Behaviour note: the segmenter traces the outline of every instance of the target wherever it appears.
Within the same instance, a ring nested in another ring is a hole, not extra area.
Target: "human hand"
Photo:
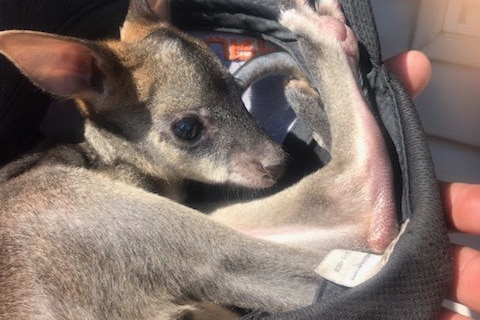
[[[480,185],[476,185],[459,183],[441,183],[442,195],[447,224],[452,231],[476,235],[480,235]],[[448,298],[464,305],[475,311],[480,312],[480,252],[471,248],[464,246],[452,245],[454,264],[454,273]],[[448,310],[443,310],[440,320],[464,320],[469,318]]]
[[[480,235],[480,185],[474,185],[458,183],[440,183],[446,222],[451,231],[476,235]],[[480,252],[471,248],[464,246],[452,245],[454,273],[448,298],[464,305],[475,311],[480,312]],[[412,96],[416,97],[426,87],[431,75],[431,67],[427,57],[418,51],[408,51],[386,61],[387,65],[399,76]],[[465,320],[472,319],[449,310],[443,309],[438,320]]]

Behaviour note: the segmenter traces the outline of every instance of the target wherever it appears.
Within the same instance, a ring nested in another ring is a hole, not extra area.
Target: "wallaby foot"
[[[391,164],[380,127],[365,102],[358,81],[358,62],[359,54],[357,41],[353,32],[345,23],[345,18],[337,1],[317,1],[314,9],[304,0],[281,0],[281,23],[297,35],[300,48],[306,62],[308,74],[304,79],[295,79],[287,85],[287,95],[295,111],[314,130],[314,137],[320,142],[325,129],[325,116],[317,108],[322,105],[328,118],[329,138],[328,147],[332,160],[324,167],[304,178],[294,185],[271,197],[218,210],[212,218],[255,236],[293,245],[312,248],[324,252],[336,248],[347,248],[380,252],[385,249],[397,233],[396,212]],[[319,103],[312,103],[312,99],[316,99]]]

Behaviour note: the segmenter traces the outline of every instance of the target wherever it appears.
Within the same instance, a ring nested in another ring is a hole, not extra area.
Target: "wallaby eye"
[[[190,117],[186,117],[179,120],[173,123],[172,129],[175,135],[179,138],[186,141],[192,141],[198,139],[202,133],[203,126],[199,119],[195,117],[191,116]]]

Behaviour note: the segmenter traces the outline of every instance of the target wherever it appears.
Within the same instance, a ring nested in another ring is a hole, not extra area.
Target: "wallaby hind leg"
[[[303,80],[290,82],[288,89],[290,100],[294,100],[295,111],[317,132],[324,129],[324,118],[314,107],[319,104],[305,103],[311,95],[319,95],[328,118],[331,138],[330,152],[331,160],[326,166],[306,177],[295,185],[271,197],[218,210],[212,218],[259,237],[325,251],[339,247],[345,247],[376,251],[382,251],[395,235],[397,229],[391,165],[381,130],[365,102],[358,81],[358,45],[352,30],[347,26],[338,1],[316,1],[316,10],[303,0],[281,1],[281,22],[297,35],[300,48],[307,64],[311,89]]]
[[[153,319],[154,314],[162,315],[189,310],[182,307],[199,302],[211,302],[223,306],[233,306],[248,309],[262,309],[273,312],[293,309],[311,304],[316,291],[318,277],[313,270],[322,261],[318,254],[305,250],[298,250],[248,237],[216,223],[204,215],[164,198],[81,169],[57,168],[53,167],[35,171],[6,183],[0,195],[0,237],[4,250],[0,250],[0,319]]]

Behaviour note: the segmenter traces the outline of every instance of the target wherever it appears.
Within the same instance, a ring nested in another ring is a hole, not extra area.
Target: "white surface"
[[[439,59],[433,53],[432,62],[432,80],[416,102],[420,116],[430,140],[438,177],[443,180],[480,183],[480,68],[466,65],[465,59],[452,57],[448,59]],[[443,28],[453,33],[475,33],[469,26],[477,26],[474,17],[480,16],[479,6],[480,0],[460,0],[372,0],[380,36],[384,57],[387,58],[424,43],[428,43],[428,39],[437,39],[439,34],[443,34]],[[447,51],[453,48],[441,47],[442,43],[447,46],[448,42],[435,44],[437,51]],[[480,42],[480,38],[469,35],[469,42]],[[466,22],[463,26],[455,21]],[[456,45],[463,45],[461,40]],[[454,49],[461,52],[461,47]]]

